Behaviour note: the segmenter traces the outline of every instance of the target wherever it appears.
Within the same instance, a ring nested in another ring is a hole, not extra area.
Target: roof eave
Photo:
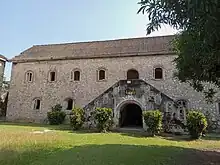
[[[1,61],[5,61],[5,62],[9,60],[4,56],[0,54],[0,59]]]
[[[87,56],[83,56],[73,57],[75,56],[69,57],[55,57],[39,58],[16,58],[16,57],[9,60],[9,62],[18,63],[32,62],[45,61],[50,61],[67,60],[71,60],[88,59],[105,58],[117,58],[128,57],[132,57],[137,56],[135,57],[146,56],[150,56],[167,55],[176,55],[176,53],[172,51],[168,51],[170,52],[157,52],[145,53],[147,52],[141,53],[129,53],[131,54],[126,53],[122,54],[118,53],[119,54],[102,55]]]

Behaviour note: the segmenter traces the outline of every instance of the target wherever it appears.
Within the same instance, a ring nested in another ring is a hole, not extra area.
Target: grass
[[[153,137],[155,138],[146,137],[140,134],[122,133],[111,133],[103,134],[99,133],[75,132],[70,131],[68,126],[54,126],[29,124],[0,123],[0,165],[141,165],[145,164],[150,165],[204,165],[209,164],[216,165],[220,165],[220,152],[217,151],[220,149],[220,136],[208,136],[205,140],[189,141],[185,138],[169,137]],[[38,131],[42,131],[46,129],[52,129],[52,131],[43,133]]]

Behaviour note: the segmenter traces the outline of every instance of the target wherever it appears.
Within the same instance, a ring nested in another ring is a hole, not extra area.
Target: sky
[[[0,53],[10,59],[15,56],[20,54],[23,51],[34,45],[45,44],[61,43],[83,41],[103,40],[125,38],[138,37],[142,37],[146,36],[147,15],[137,14],[137,11],[141,5],[136,4],[141,0],[0,0]],[[151,34],[150,36],[170,35],[178,32],[167,26],[165,26],[161,29]],[[5,73],[6,78],[10,80],[11,64],[7,62]]]

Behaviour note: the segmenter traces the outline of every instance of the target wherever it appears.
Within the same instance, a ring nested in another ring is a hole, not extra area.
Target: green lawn
[[[145,165],[208,165],[220,165],[220,152],[218,152],[220,148],[220,136],[215,138],[209,137],[203,140],[193,141],[189,141],[185,139],[179,138],[156,137],[152,138],[142,136],[138,134],[114,133],[101,134],[99,133],[73,132],[67,129],[68,126],[62,127],[35,125],[24,125],[20,124],[0,123],[0,165]],[[47,129],[51,129],[53,131],[41,133]]]

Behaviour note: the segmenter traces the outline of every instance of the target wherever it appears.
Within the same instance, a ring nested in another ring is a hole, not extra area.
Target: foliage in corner
[[[158,110],[151,110],[149,111],[150,110],[146,111],[143,113],[144,119],[144,121],[147,127],[148,127],[147,130],[149,134],[150,132],[150,135],[155,136],[157,134],[159,134],[162,129],[162,113]]]
[[[0,117],[5,117],[6,115],[7,108],[8,98],[9,93],[8,92],[5,94],[5,98],[3,100],[1,97],[0,102]]]
[[[95,108],[97,109],[93,112],[95,113],[93,114],[97,124],[97,129],[101,132],[105,132],[109,131],[111,127],[113,124],[113,112],[111,108]]]
[[[207,125],[208,123],[206,130],[206,132],[216,132],[214,131],[218,128],[218,124],[219,120],[214,120],[213,122],[212,117],[213,119],[211,112],[208,111],[204,113],[205,116],[207,120]]]
[[[75,130],[79,130],[81,128],[85,121],[85,113],[84,109],[80,108],[73,108],[72,112],[69,117],[70,117],[70,124],[74,131]]]
[[[187,115],[187,128],[192,139],[199,139],[202,135],[202,133],[206,130],[208,123],[207,125],[207,120],[204,114],[198,111],[194,110],[190,111],[189,111]]]
[[[182,82],[187,82],[196,90],[204,93],[207,101],[209,102],[213,102],[213,98],[220,87],[220,65],[220,0],[179,0],[181,1],[173,0],[140,0],[139,5],[142,5],[137,13],[147,13],[148,15],[149,22],[147,26],[147,35],[161,28],[161,25],[165,24],[171,26],[171,27],[180,31],[180,33],[175,37],[173,47],[178,56],[175,60],[177,72],[176,71],[175,76]],[[214,85],[206,88],[205,83],[208,82]]]
[[[66,116],[65,112],[62,111],[62,106],[59,104],[58,104],[54,106],[50,112],[47,112],[47,114],[48,120],[50,125],[58,125],[63,123]]]
[[[185,121],[183,121],[178,118],[174,116],[172,118],[172,113],[168,112],[164,112],[163,117],[162,124],[163,122],[163,131],[166,133],[174,133],[176,135],[180,135],[186,130],[186,126],[184,122]]]

